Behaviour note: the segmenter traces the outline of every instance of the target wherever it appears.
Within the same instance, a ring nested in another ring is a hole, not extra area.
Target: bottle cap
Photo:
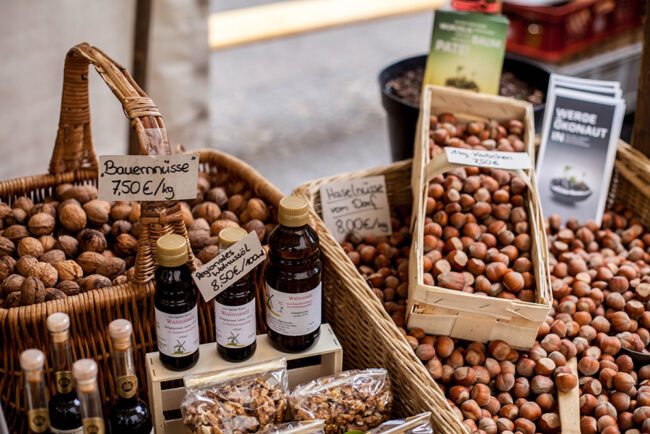
[[[45,357],[43,352],[37,349],[29,349],[22,352],[20,356],[20,365],[23,370],[28,371],[39,370],[43,368],[45,361]]]
[[[309,208],[305,199],[295,196],[289,196],[282,198],[279,205],[278,220],[281,225],[289,227],[299,227],[309,223]]]
[[[46,322],[48,330],[52,333],[60,333],[69,330],[70,324],[70,319],[68,315],[62,312],[58,312],[52,314],[48,316]]]
[[[176,267],[185,264],[188,260],[188,254],[187,241],[183,236],[176,234],[168,234],[160,237],[157,242],[157,248],[156,252],[158,264],[167,267]]]
[[[98,367],[96,362],[91,359],[80,359],[73,363],[72,369],[74,378],[77,380],[82,382],[96,379],[98,371]]]
[[[248,235],[248,232],[244,229],[240,227],[229,227],[221,230],[218,235],[219,237],[219,247],[222,249],[226,249],[239,241]]]
[[[113,321],[109,325],[109,334],[112,340],[114,349],[120,351],[127,351],[131,346],[131,342],[130,340],[133,328],[131,322],[125,319],[118,319]]]

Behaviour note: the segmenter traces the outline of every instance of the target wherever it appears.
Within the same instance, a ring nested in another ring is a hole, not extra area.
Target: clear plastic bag
[[[434,431],[430,423],[431,412],[426,412],[409,418],[396,420],[391,420],[384,423],[378,427],[369,431],[368,434],[434,434]]]
[[[325,420],[316,419],[318,420],[302,421],[294,421],[271,427],[268,427],[261,432],[261,434],[320,434],[324,433]]]
[[[183,421],[189,432],[203,434],[239,434],[259,431],[267,427],[285,422],[288,405],[288,384],[286,359],[279,360],[208,375],[194,375],[184,377],[186,394],[181,406]]]
[[[302,420],[325,419],[325,433],[341,433],[352,430],[366,431],[379,425],[388,419],[393,398],[391,392],[389,378],[386,369],[369,369],[363,371],[355,370],[347,371],[319,379],[297,387],[291,394],[290,402],[293,415],[295,420]]]

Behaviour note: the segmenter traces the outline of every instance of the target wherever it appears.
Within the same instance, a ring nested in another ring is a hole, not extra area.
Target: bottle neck
[[[118,395],[120,399],[129,399],[137,396],[138,384],[138,380],[135,368],[132,348],[130,344],[119,346],[114,343],[114,347],[112,355],[112,362],[116,388]]]
[[[71,370],[72,364],[72,354],[69,336],[60,336],[60,334],[51,334],[51,341],[53,368],[55,377],[56,393],[63,394],[71,393],[74,389],[74,383]]]
[[[77,385],[77,389],[78,399],[80,400],[82,417],[84,420],[88,420],[98,418],[103,419],[102,402],[96,379],[85,382],[82,384]]]
[[[35,433],[42,433],[47,432],[49,425],[48,402],[47,389],[42,368],[35,370],[24,371],[25,381],[25,396],[27,409],[28,423],[30,432]]]

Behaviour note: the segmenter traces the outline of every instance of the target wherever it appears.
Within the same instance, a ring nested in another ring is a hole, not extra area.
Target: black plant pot
[[[388,115],[388,126],[392,160],[397,161],[413,157],[413,146],[417,121],[419,114],[419,107],[398,97],[386,88],[386,82],[402,74],[407,71],[416,69],[420,67],[424,68],[426,60],[426,55],[421,55],[404,59],[390,65],[381,71],[378,78],[381,92],[382,104]],[[521,57],[507,53],[505,57],[503,69],[512,73],[517,77],[535,85],[536,88],[546,91],[550,77],[550,71],[533,63]],[[540,133],[543,119],[545,104],[534,107],[535,130]]]

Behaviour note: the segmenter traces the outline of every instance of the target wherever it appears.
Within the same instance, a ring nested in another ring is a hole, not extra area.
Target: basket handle
[[[49,168],[51,175],[82,169],[97,169],[98,165],[92,138],[88,88],[88,66],[92,63],[99,74],[120,102],[137,136],[140,146],[141,154],[150,155],[171,154],[166,131],[159,111],[155,104],[135,82],[125,68],[97,48],[83,42],[75,46],[68,51],[65,62],[62,98],[59,125],[54,149]]]

